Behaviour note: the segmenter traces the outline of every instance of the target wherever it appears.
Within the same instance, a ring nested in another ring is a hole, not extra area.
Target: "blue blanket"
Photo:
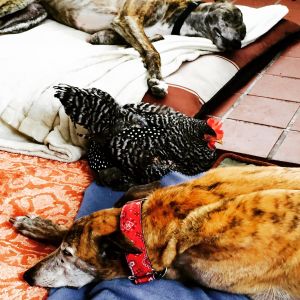
[[[48,300],[83,300],[87,299],[98,300],[139,300],[143,299],[156,300],[172,300],[176,299],[183,300],[244,300],[248,298],[244,296],[230,294],[192,285],[186,286],[179,282],[171,280],[156,280],[146,284],[139,285],[135,285],[127,279],[116,279],[109,281],[103,281],[99,283],[94,283],[87,285],[80,289],[65,288],[55,289],[51,289]],[[77,216],[77,218],[87,215],[95,211],[111,207],[124,194],[121,192],[115,192],[108,188],[99,186],[92,182],[85,192],[83,201]],[[179,173],[173,172],[161,179],[162,186],[177,184],[202,175],[191,177],[185,176]]]

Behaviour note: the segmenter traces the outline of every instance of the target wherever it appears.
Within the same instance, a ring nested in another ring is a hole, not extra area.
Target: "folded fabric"
[[[63,288],[59,289],[52,289],[47,300],[66,300],[64,299],[81,300],[87,299],[94,300],[138,300],[142,299],[161,300],[181,299],[192,300],[247,300],[246,296],[231,294],[197,286],[192,284],[188,286],[173,280],[156,280],[150,283],[139,285],[135,285],[127,279],[117,279],[109,281],[105,281],[98,283],[90,284],[80,289]],[[108,188],[99,186],[93,183],[87,189],[84,198],[77,216],[77,218],[90,214],[98,210],[112,207],[115,202],[124,194],[120,192],[115,192]],[[202,174],[194,176],[186,176],[176,172],[172,172],[162,178],[161,182],[162,186],[178,184],[201,176]]]
[[[64,83],[81,87],[94,87],[102,89],[112,95],[120,105],[140,102],[147,90],[146,78],[147,74],[139,55],[134,49],[115,46],[91,45],[86,42],[87,34],[63,25],[51,20],[48,20],[39,26],[18,35],[6,35],[0,36],[0,92],[0,149],[13,152],[35,155],[67,162],[78,160],[84,154],[84,140],[77,135],[77,131],[66,115],[58,99],[54,98],[54,92],[52,86],[59,83]],[[165,77],[177,70],[184,61],[192,61],[201,55],[218,51],[209,39],[178,36],[168,36],[162,41],[156,42],[155,46],[161,55],[162,61],[162,73]],[[289,10],[283,5],[272,5],[258,9],[241,6],[247,28],[247,35],[243,42],[244,47],[272,28]],[[233,66],[233,75],[236,70]]]

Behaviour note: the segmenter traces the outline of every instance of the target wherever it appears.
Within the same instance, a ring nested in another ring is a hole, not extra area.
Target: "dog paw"
[[[25,216],[10,217],[9,221],[11,222],[16,229],[22,229],[23,225],[29,223],[33,221],[34,219],[39,218],[37,215],[33,214],[29,214]]]
[[[164,81],[156,79],[157,78],[152,78],[148,80],[148,85],[151,91],[151,92],[155,97],[162,98],[166,96],[168,91],[168,86]]]
[[[105,30],[101,30],[91,35],[87,38],[87,42],[96,45],[122,45],[126,44],[125,40],[119,35],[114,31],[110,29],[103,29]]]
[[[91,44],[96,45],[102,44],[100,42],[100,41],[98,33],[97,33],[90,35],[87,39],[86,41]]]
[[[156,34],[150,37],[149,38],[149,39],[151,43],[159,41],[164,40],[164,37],[163,36],[159,34]]]
[[[53,223],[49,220],[41,218],[35,215],[27,215],[25,216],[11,217],[9,220],[13,225],[14,228],[22,234],[27,237],[40,240],[49,240],[51,237],[59,235],[57,234],[63,230],[60,226]]]

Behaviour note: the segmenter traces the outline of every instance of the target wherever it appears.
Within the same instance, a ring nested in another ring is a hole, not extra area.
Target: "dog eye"
[[[64,256],[72,256],[72,253],[66,249],[63,249],[62,252]]]
[[[221,32],[219,28],[215,28],[213,29],[216,35],[221,37],[222,36]]]

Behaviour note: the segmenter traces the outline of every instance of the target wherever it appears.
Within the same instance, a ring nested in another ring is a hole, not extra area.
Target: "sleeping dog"
[[[74,286],[80,287],[94,280],[105,280],[130,276],[136,283],[149,281],[166,274],[166,278],[184,281],[191,280],[201,285],[225,291],[249,295],[253,299],[297,299],[300,294],[300,168],[260,167],[222,167],[209,171],[201,178],[185,183],[164,188],[157,188],[150,185],[149,189],[130,191],[123,200],[146,196],[143,201],[130,201],[122,207],[102,210],[77,220],[69,230],[37,217],[19,216],[10,219],[18,231],[29,237],[58,244],[58,249],[24,273],[24,279],[31,285],[47,287]],[[150,269],[144,274],[137,273],[146,265],[135,260],[140,254]],[[128,265],[124,263],[126,255]]]
[[[95,44],[128,44],[136,49],[140,54],[148,71],[148,85],[152,93],[159,98],[167,94],[167,84],[162,80],[160,56],[151,42],[158,39],[158,35],[179,34],[189,36],[204,37],[210,39],[221,51],[241,48],[241,40],[245,37],[246,31],[241,11],[231,3],[220,1],[213,3],[199,3],[202,1],[182,0],[90,0],[86,1],[76,0],[41,0],[41,4],[52,17],[61,23],[92,34],[88,42]],[[46,17],[45,13],[39,3],[33,0],[28,0],[29,6],[21,11],[15,17],[10,17],[4,24],[0,24],[0,34],[2,27],[2,32],[18,32],[22,29],[27,29],[42,21]],[[21,1],[13,0],[3,4],[4,8],[15,2]]]

